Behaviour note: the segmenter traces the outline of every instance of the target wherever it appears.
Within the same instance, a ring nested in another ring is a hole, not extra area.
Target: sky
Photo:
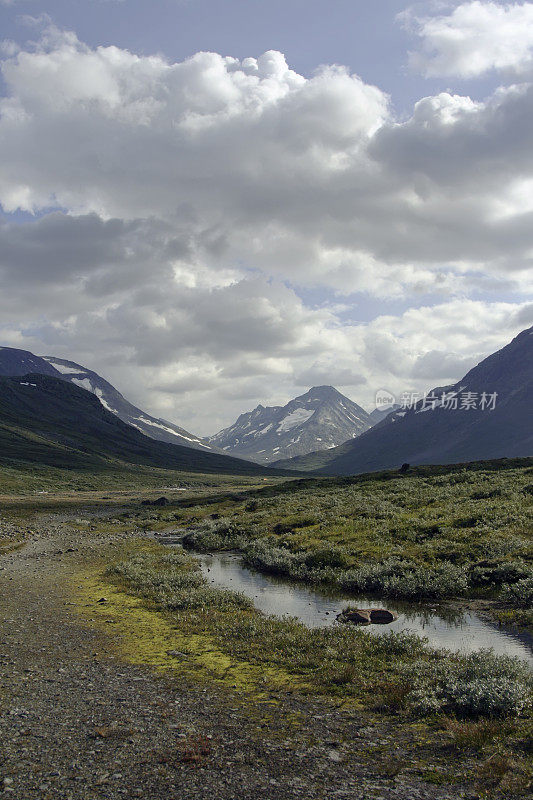
[[[0,344],[73,360],[101,373],[138,406],[204,436],[213,433],[256,405],[282,404],[314,385],[331,384],[371,411],[377,391],[424,391],[453,382],[533,322],[533,3],[339,0],[47,0],[0,0]]]

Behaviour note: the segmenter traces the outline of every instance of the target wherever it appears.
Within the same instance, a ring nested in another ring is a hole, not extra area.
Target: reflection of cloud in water
[[[242,592],[253,600],[256,608],[266,614],[295,617],[310,628],[333,625],[337,615],[347,603],[366,608],[377,608],[386,606],[400,615],[398,620],[390,624],[365,626],[364,630],[376,635],[382,635],[390,631],[408,631],[427,637],[431,646],[466,652],[491,647],[496,653],[517,656],[528,661],[533,665],[533,654],[528,646],[508,632],[492,626],[473,613],[464,613],[451,609],[395,601],[335,594],[322,590],[314,590],[270,576],[266,576],[242,566],[238,557],[230,554],[200,555],[196,554],[206,578],[215,585]]]

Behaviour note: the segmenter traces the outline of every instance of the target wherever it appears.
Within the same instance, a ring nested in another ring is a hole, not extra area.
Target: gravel
[[[98,534],[70,529],[67,521],[51,521],[39,531],[38,525],[25,547],[0,556],[0,796],[16,800],[91,800],[111,798],[242,800],[300,798],[349,798],[353,800],[449,800],[473,796],[459,783],[439,786],[424,782],[416,772],[423,753],[412,738],[392,720],[379,721],[325,700],[278,694],[265,702],[218,688],[205,689],[185,683],[179,674],[160,676],[142,667],[124,663],[113,657],[110,638],[83,624],[72,602],[70,582],[81,564],[95,560],[103,545],[119,541],[123,533],[109,535],[104,542]],[[447,772],[446,755],[432,766]]]

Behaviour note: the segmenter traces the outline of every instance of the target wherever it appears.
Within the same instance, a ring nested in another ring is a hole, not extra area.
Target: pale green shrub
[[[464,568],[446,562],[430,566],[396,558],[390,558],[382,562],[365,564],[359,568],[345,572],[339,582],[343,589],[355,592],[368,593],[378,593],[385,596],[412,599],[427,597],[438,598],[460,594],[468,589],[468,579]]]
[[[500,598],[505,602],[519,608],[527,608],[531,609],[533,606],[533,577],[529,577],[512,584],[503,585]]]
[[[531,707],[531,676],[526,665],[518,660],[505,656],[496,656],[490,651],[484,650],[464,656],[436,658],[430,661],[418,660],[405,669],[405,675],[411,682],[413,688],[406,698],[413,709],[423,714],[444,711],[467,717],[502,717],[519,715]]]

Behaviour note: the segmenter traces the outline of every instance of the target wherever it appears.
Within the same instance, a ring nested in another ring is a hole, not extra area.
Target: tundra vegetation
[[[461,717],[519,717],[529,711],[532,683],[528,667],[518,660],[484,651],[468,655],[460,655],[429,649],[421,638],[413,634],[392,632],[378,638],[349,626],[310,629],[291,618],[279,619],[256,612],[250,599],[239,593],[212,587],[206,582],[195,560],[184,551],[171,552],[150,548],[112,566],[107,574],[140,595],[160,610],[179,613],[180,630],[209,632],[218,646],[234,657],[281,669],[305,681],[316,691],[326,691],[374,702],[376,697],[381,697],[380,704],[404,707],[414,713],[451,712]]]
[[[260,676],[262,693],[285,691],[295,694],[327,698],[335,704],[356,707],[364,717],[396,727],[398,734],[428,744],[446,760],[453,759],[453,772],[424,769],[424,780],[448,784],[458,771],[465,775],[476,765],[475,785],[489,788],[477,797],[527,797],[531,780],[532,737],[531,676],[521,661],[484,651],[469,655],[434,650],[414,634],[390,632],[378,637],[348,624],[311,630],[293,619],[264,616],[243,595],[213,587],[205,581],[191,552],[167,549],[141,537],[146,531],[185,533],[187,547],[204,551],[237,550],[255,568],[316,585],[333,585],[356,592],[453,604],[480,604],[505,621],[531,625],[533,461],[431,467],[344,478],[255,483],[191,479],[186,493],[168,494],[168,506],[141,505],[141,500],[163,495],[161,482],[142,494],[132,486],[80,503],[75,491],[66,497],[20,499],[21,516],[43,512],[71,516],[69,524],[91,536],[124,535],[124,544],[115,545],[95,592],[96,599],[109,590],[135,602],[162,621],[176,638],[179,663],[194,665],[194,654],[201,651],[203,668],[196,679],[206,680],[205,665],[211,654],[228,667],[223,680],[245,692],[257,691],[249,676]],[[125,603],[124,624],[132,623],[130,654],[137,647],[131,606]],[[155,631],[149,652],[159,649]],[[110,615],[109,602],[102,613]]]
[[[252,692],[257,690],[245,676],[258,667],[263,692],[289,691],[300,695],[329,697],[337,703],[352,705],[374,720],[393,721],[400,738],[408,736],[434,742],[435,752],[453,754],[456,775],[475,759],[480,770],[495,759],[506,763],[496,782],[492,773],[485,776],[496,792],[488,791],[483,797],[526,796],[532,775],[531,700],[532,678],[528,667],[519,660],[485,651],[464,655],[433,649],[422,639],[414,634],[390,632],[378,638],[359,628],[343,626],[309,629],[294,619],[266,616],[256,611],[251,601],[241,594],[215,588],[206,582],[193,556],[182,549],[171,552],[160,546],[141,543],[126,557],[108,567],[105,579],[121,591],[140,597],[147,608],[166,617],[179,637],[179,658],[187,658],[200,648],[227,658],[226,682]],[[451,776],[436,770],[435,781],[449,782]],[[424,770],[424,780],[431,780],[431,771]],[[506,794],[506,786],[512,787],[512,794]],[[485,785],[481,774],[476,782]]]
[[[258,570],[310,583],[332,585],[346,591],[413,600],[450,600],[460,598],[485,602],[493,615],[526,627],[533,625],[533,468],[531,460],[441,467],[419,467],[404,473],[387,473],[336,479],[311,479],[252,491],[244,495],[224,495],[184,500],[158,520],[187,528],[186,546],[202,551],[238,550],[246,562]]]

